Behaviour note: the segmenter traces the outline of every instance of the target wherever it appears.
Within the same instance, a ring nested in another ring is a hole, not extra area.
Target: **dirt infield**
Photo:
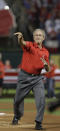
[[[35,129],[35,124],[34,119],[35,121],[36,111],[35,104],[33,103],[25,103],[25,110],[24,115],[21,120],[20,120],[18,125],[13,126],[12,124],[11,126],[11,122],[13,117],[13,109],[12,111],[13,107],[13,104],[10,102],[1,102],[0,105],[0,131],[34,131],[35,130],[34,127]],[[45,113],[43,123],[44,130],[49,131],[60,131],[60,116],[57,116],[50,114]]]

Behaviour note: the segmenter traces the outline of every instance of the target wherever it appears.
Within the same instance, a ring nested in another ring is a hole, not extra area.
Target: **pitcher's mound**
[[[6,113],[0,113],[0,116],[2,116],[6,115]]]

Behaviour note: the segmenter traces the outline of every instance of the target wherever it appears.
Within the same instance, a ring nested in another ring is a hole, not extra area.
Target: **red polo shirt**
[[[23,54],[22,58],[21,69],[22,69],[27,72],[33,74],[39,74],[40,73],[42,68],[44,68],[44,64],[43,64],[42,60],[39,59],[42,58],[44,57],[44,58],[47,62],[48,63],[49,63],[49,59],[47,58],[49,58],[49,54],[47,50],[48,49],[46,49],[43,47],[40,49],[36,43],[30,42],[26,42],[26,46],[21,47],[23,48]]]

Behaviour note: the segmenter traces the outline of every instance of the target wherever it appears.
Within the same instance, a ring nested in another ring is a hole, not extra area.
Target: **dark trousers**
[[[42,122],[44,113],[45,103],[45,98],[44,87],[42,79],[42,76],[38,75],[34,76],[35,75],[30,75],[26,73],[21,70],[19,74],[17,87],[16,92],[15,98],[14,101],[14,114],[18,119],[22,118],[20,117],[23,116],[24,112],[24,97],[32,90],[34,94],[35,98],[35,100],[37,111],[36,119],[35,120],[39,122]]]

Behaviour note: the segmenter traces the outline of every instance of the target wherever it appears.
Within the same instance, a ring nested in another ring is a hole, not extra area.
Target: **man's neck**
[[[41,50],[42,47],[42,44],[40,43],[39,42],[38,46]]]

